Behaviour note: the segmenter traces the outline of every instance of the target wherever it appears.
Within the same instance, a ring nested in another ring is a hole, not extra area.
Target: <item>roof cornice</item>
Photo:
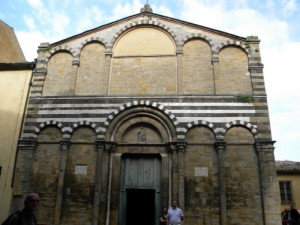
[[[0,71],[6,71],[23,70],[32,70],[36,67],[36,63],[34,62],[18,62],[16,63],[0,63]]]
[[[163,20],[177,24],[183,25],[192,28],[200,29],[205,31],[211,33],[227,37],[241,41],[245,41],[246,39],[247,38],[243,37],[232,34],[222,31],[214,29],[200,25],[193,23],[177,19],[171,17],[165,16],[158,14],[146,12],[143,12],[136,14],[117,20],[97,27],[83,32],[78,34],[59,41],[57,42],[51,43],[50,46],[54,46],[61,45],[71,40],[85,36],[101,30],[103,30],[113,26],[142,16],[150,18],[154,17],[159,18]]]

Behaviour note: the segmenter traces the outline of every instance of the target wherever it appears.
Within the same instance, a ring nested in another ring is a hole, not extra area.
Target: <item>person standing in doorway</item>
[[[2,224],[9,225],[37,225],[36,216],[35,218],[34,212],[38,209],[39,199],[39,195],[36,193],[30,193],[25,197],[24,204],[24,208],[21,210],[17,211],[7,218],[7,220]]]
[[[171,206],[172,207],[168,209],[167,217],[168,215],[168,225],[181,225],[182,221],[184,220],[184,216],[182,210],[178,207],[177,202],[176,200],[173,200]]]

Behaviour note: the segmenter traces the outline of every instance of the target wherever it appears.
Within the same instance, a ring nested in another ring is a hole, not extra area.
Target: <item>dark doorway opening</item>
[[[127,196],[126,215],[126,225],[154,225],[155,223],[155,190],[153,189],[127,189],[126,192]]]

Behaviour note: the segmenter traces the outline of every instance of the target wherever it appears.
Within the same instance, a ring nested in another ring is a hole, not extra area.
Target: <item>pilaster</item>
[[[62,206],[63,192],[65,176],[65,172],[66,168],[68,151],[70,143],[70,141],[68,140],[64,140],[60,142],[61,146],[60,145],[61,151],[60,163],[59,168],[58,185],[57,189],[56,198],[55,213],[54,220],[54,224],[57,225],[61,223],[61,214]]]
[[[217,85],[216,87],[218,76],[219,78],[219,58],[217,54],[214,54],[211,61],[213,66],[213,71],[214,85],[213,83],[214,90],[214,94],[218,93],[217,92]]]
[[[218,165],[219,183],[220,203],[220,215],[221,225],[227,225],[227,209],[226,190],[226,185],[224,169],[224,156],[225,152],[226,142],[220,141],[216,142],[215,143],[215,148],[217,152],[218,160]]]
[[[34,152],[36,149],[37,144],[36,140],[20,140],[18,146],[18,150],[19,154],[18,159],[20,161],[19,168],[20,171],[23,171],[21,175],[20,174],[21,183],[18,185],[21,185],[22,189],[23,190],[17,190],[22,192],[23,193],[29,193],[31,192],[32,178],[33,164]]]
[[[184,210],[185,200],[184,196],[185,192],[184,183],[184,152],[186,148],[186,142],[173,142],[168,144],[168,148],[171,155],[172,160],[171,161],[171,179],[170,183],[172,194],[171,193],[171,198],[175,200],[176,198],[180,206],[180,208]]]
[[[176,55],[177,62],[176,79],[176,93],[180,95],[181,94],[183,94],[181,85],[183,84],[182,79],[184,71],[183,70],[183,47],[181,46],[177,46]]]
[[[264,218],[264,224],[269,224],[280,225],[281,221],[280,214],[277,213],[280,212],[280,200],[279,185],[278,183],[276,169],[274,153],[274,145],[275,141],[256,141],[255,145],[258,157],[258,161],[260,173],[261,186],[262,202],[262,207]]]
[[[92,225],[96,225],[98,224],[99,214],[100,203],[101,185],[101,176],[103,157],[103,153],[105,150],[110,152],[113,151],[114,151],[115,145],[116,144],[112,142],[100,141],[96,141],[97,154],[96,165],[95,184],[94,200],[93,213]]]

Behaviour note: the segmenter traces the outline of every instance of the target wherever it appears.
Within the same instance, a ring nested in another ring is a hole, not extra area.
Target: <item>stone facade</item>
[[[263,65],[260,60],[259,39],[255,37],[241,37],[142,10],[142,12],[52,44],[42,43],[38,50],[37,66],[33,73],[33,79],[26,116],[25,125],[19,145],[19,153],[16,167],[14,205],[22,204],[18,201],[26,193],[34,191],[40,193],[42,204],[38,217],[40,224],[92,224],[129,225],[141,223],[148,225],[158,224],[158,216],[162,205],[169,205],[172,199],[176,199],[184,212],[186,224],[256,225],[260,224],[279,225],[279,193],[275,166],[266,92],[263,75]]]

